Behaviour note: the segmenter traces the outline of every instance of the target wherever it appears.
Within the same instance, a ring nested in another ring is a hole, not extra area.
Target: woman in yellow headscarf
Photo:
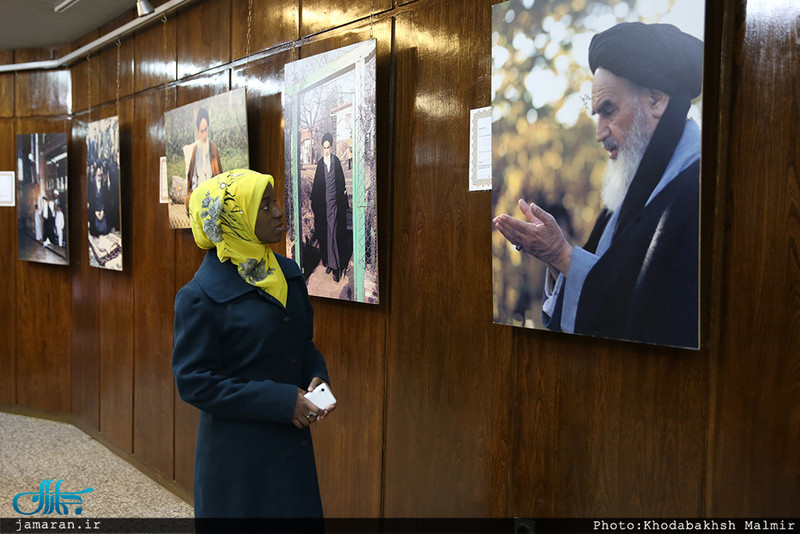
[[[223,173],[201,184],[192,194],[189,208],[193,235],[198,246],[209,251],[192,280],[178,292],[175,301],[175,334],[172,366],[180,397],[201,410],[196,449],[194,487],[195,516],[199,518],[260,517],[322,517],[322,510],[309,425],[323,419],[336,405],[321,410],[303,395],[329,379],[325,362],[313,342],[313,313],[302,275],[296,263],[273,252],[269,244],[281,241],[283,233],[283,212],[274,199],[274,178],[254,171],[238,169]]]

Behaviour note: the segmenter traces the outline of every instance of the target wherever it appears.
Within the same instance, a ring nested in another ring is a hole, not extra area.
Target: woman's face
[[[272,184],[268,184],[262,196],[255,225],[255,234],[261,243],[270,244],[279,242],[283,236],[283,212],[274,198],[274,189]]]

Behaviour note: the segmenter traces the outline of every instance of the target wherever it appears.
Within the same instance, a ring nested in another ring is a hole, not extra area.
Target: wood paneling
[[[0,328],[0,401],[38,410],[65,412],[163,476],[190,490],[198,412],[177,397],[170,367],[174,294],[191,278],[202,257],[188,230],[169,230],[166,207],[158,202],[158,158],[164,154],[163,111],[238,87],[246,87],[251,168],[275,175],[279,201],[284,202],[284,147],[281,95],[285,63],[374,37],[378,43],[378,202],[381,305],[372,306],[315,298],[315,341],[327,360],[340,409],[313,430],[325,514],[332,517],[619,516],[795,516],[800,495],[800,335],[799,186],[800,52],[796,44],[799,7],[760,0],[707,0],[704,114],[702,289],[703,348],[696,352],[492,325],[489,192],[466,192],[469,109],[490,105],[491,0],[254,0],[249,61],[240,61],[247,49],[247,0],[199,0],[121,44],[121,118],[124,269],[120,274],[89,267],[86,239],[85,131],[87,123],[116,113],[116,46],[74,64],[69,70],[0,75],[0,118],[0,159],[0,168],[15,168],[15,133],[70,130],[70,267],[17,261],[15,209],[0,208],[1,307],[14,310]],[[63,50],[15,50],[15,62],[49,59]]]
[[[98,328],[100,363],[100,384],[99,395],[101,408],[99,430],[122,450],[133,452],[134,383],[133,378],[134,361],[133,356],[134,339],[133,304],[133,244],[137,219],[137,211],[131,201],[133,176],[132,167],[132,131],[134,115],[134,101],[129,99],[118,104],[109,104],[102,109],[101,119],[117,115],[119,119],[121,223],[123,250],[123,268],[121,272],[97,268],[91,268],[98,271]]]
[[[491,326],[490,258],[484,253],[490,240],[490,205],[488,193],[468,193],[468,124],[470,108],[487,105],[488,90],[490,13],[488,3],[468,2],[425,2],[416,9],[398,14],[395,32],[397,92],[395,106],[394,152],[389,307],[386,356],[387,369],[384,512],[385,516],[508,516],[507,502],[509,453],[506,433],[510,427],[511,364],[510,329]]]
[[[17,246],[17,216],[15,207],[1,207],[0,215],[0,263],[0,310],[16,310],[16,270],[18,261]],[[0,376],[0,403],[11,404],[16,403],[16,379],[17,375],[16,364],[16,323],[17,313],[6,313],[4,320],[0,322],[0,369],[4,369]],[[14,170],[16,175],[16,148],[15,127],[13,119],[0,119],[0,170]]]
[[[131,238],[126,259],[131,267],[133,279],[133,347],[134,371],[133,454],[169,479],[173,478],[173,439],[174,385],[170,366],[172,345],[174,276],[176,262],[174,250],[175,232],[169,229],[166,204],[158,204],[159,192],[159,157],[164,154],[164,139],[163,114],[165,107],[165,94],[160,91],[139,95],[135,98],[131,148],[131,164],[133,180],[130,187],[132,204],[135,208],[134,226],[128,234]]]
[[[48,71],[21,71],[16,74],[16,116],[21,117],[56,115],[63,115],[71,112],[72,106],[71,80],[72,76],[69,70],[52,70]]]
[[[179,12],[177,22],[177,71],[179,80],[224,64],[230,61],[231,55],[231,9],[230,0],[203,0],[192,4],[186,9]]]
[[[51,60],[62,56],[71,51],[71,46],[61,46],[59,47],[55,47],[19,49],[14,52],[14,63],[24,63]]]
[[[298,26],[299,0],[252,0],[252,12],[250,22],[250,55],[297,38],[299,34]],[[239,59],[247,55],[249,0],[232,0],[232,22],[231,26],[232,60]]]
[[[176,38],[177,18],[173,15],[167,22],[151,25],[136,33],[134,38],[135,56],[134,68],[135,90],[137,92],[176,80]]]
[[[0,75],[0,117],[14,117],[14,95],[15,77],[14,73],[4,73]],[[9,64],[14,63],[14,51],[0,51],[0,64]]]
[[[133,57],[134,51],[134,40],[129,38],[117,44],[113,44],[101,51],[98,58],[99,70],[104,74],[99,77],[100,81],[99,95],[101,103],[115,102],[117,98],[122,98],[132,93],[134,89]]]
[[[800,49],[798,45],[800,5],[790,2],[775,4],[763,1],[748,1],[745,14],[737,19],[732,86],[730,145],[727,176],[719,177],[727,191],[724,223],[726,227],[723,278],[727,282],[722,309],[722,334],[719,346],[716,427],[713,443],[713,482],[710,514],[722,516],[786,515],[797,512],[800,492],[800,330],[800,138],[798,134],[800,77]]]
[[[514,351],[518,363],[515,403],[518,410],[514,446],[514,514],[526,516],[584,517],[623,516],[694,517],[702,515],[703,470],[706,450],[705,427],[707,421],[706,362],[702,354],[659,347],[649,348],[644,355],[640,347],[626,343],[553,334],[515,331]]]
[[[79,61],[71,67],[70,76],[72,85],[73,99],[73,110],[77,113],[92,108],[98,107],[101,98],[100,91],[100,79],[103,73],[100,68],[100,61],[98,56],[94,55]],[[95,108],[94,116],[96,116],[97,110]]]
[[[302,9],[300,20],[300,35],[304,36],[339,27],[365,17],[369,17],[392,7],[392,0],[374,0],[355,2],[348,0],[302,0],[300,4]]]
[[[247,97],[248,142],[250,149],[250,168],[263,173],[271,174],[275,179],[276,199],[284,206],[285,186],[283,112],[281,99],[284,79],[283,66],[295,58],[295,50],[288,50],[271,55],[254,62],[250,62],[232,72],[232,89],[245,88]],[[283,244],[279,243],[274,247],[276,251],[281,253],[285,250]]]
[[[73,117],[69,156],[70,194],[69,226],[72,293],[71,323],[72,345],[72,410],[75,417],[83,425],[98,431],[100,423],[100,360],[102,356],[100,349],[99,321],[100,307],[99,270],[90,266],[88,256],[87,228],[88,224],[86,166],[86,139],[87,125],[90,120],[88,111]]]

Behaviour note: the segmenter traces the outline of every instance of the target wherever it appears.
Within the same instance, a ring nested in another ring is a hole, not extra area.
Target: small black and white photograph
[[[121,206],[119,156],[119,118],[115,116],[106,119],[89,123],[86,139],[87,147],[87,158],[86,162],[89,262],[91,266],[119,271],[123,269],[123,252],[121,228]]]
[[[373,304],[379,303],[378,278],[375,124],[376,40],[366,41],[286,64],[284,98],[286,178],[286,252],[302,269],[310,295]]]
[[[68,247],[67,170],[67,133],[32,133],[17,135],[17,174],[16,193],[19,259],[29,261],[59,265],[69,265]]]

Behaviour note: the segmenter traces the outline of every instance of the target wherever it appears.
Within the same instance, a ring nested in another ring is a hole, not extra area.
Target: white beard
[[[645,112],[641,107],[637,106],[634,113],[634,122],[626,138],[620,141],[617,159],[610,159],[603,175],[601,196],[603,203],[612,211],[616,212],[622,204],[653,133],[647,129],[646,116]]]

